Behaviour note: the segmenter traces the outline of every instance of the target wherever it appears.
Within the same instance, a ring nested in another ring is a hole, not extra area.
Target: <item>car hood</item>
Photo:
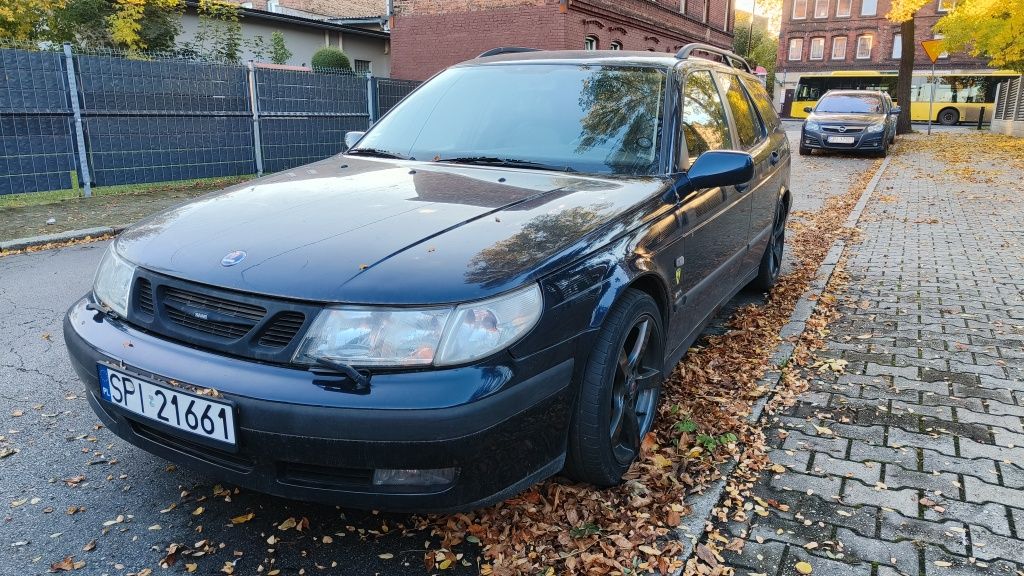
[[[814,112],[809,115],[807,119],[808,120],[826,124],[840,124],[856,126],[875,124],[884,121],[887,115],[883,114],[851,114],[829,113],[820,113]]]
[[[621,217],[656,199],[667,182],[658,178],[592,178],[563,173],[342,157],[334,158],[230,188],[161,213],[125,231],[116,242],[118,252],[133,263],[153,271],[196,282],[253,293],[324,302],[413,304],[474,300],[512,289],[590,251],[637,221]],[[232,266],[221,264],[226,254],[244,250],[245,258]]]

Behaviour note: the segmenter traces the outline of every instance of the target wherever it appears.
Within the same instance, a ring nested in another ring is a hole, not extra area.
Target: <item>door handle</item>
[[[771,166],[775,166],[779,161],[780,159],[780,155],[778,151],[773,151],[770,155],[769,159],[769,163]]]

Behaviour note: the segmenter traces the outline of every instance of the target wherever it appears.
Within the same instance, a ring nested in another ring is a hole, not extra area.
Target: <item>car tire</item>
[[[958,125],[960,119],[960,115],[958,110],[954,108],[945,108],[938,113],[937,120],[940,124],[948,126]]]
[[[761,291],[767,292],[775,286],[781,271],[785,244],[785,228],[788,215],[788,206],[785,200],[780,198],[777,204],[775,215],[767,244],[759,266],[757,277],[749,285]]]
[[[652,296],[631,288],[614,304],[598,334],[586,365],[569,433],[565,474],[576,480],[603,487],[619,484],[623,476],[639,453],[643,437],[651,428],[655,419],[663,376],[664,348],[664,333],[660,311]]]
[[[813,152],[812,151],[809,147],[804,146],[800,145],[802,146],[799,146],[799,154],[802,155],[809,155]]]

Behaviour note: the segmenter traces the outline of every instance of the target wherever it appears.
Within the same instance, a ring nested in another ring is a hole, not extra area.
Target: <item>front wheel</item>
[[[788,215],[788,208],[785,201],[780,198],[778,202],[768,243],[760,263],[757,277],[751,282],[751,286],[763,291],[769,291],[776,283],[780,274],[783,260],[785,241],[785,228]]]
[[[576,480],[600,486],[611,486],[620,483],[623,475],[639,454],[642,439],[650,431],[655,418],[663,375],[664,349],[664,335],[660,311],[652,297],[645,293],[631,289],[626,292],[613,307],[599,332],[586,366],[568,440],[568,451],[565,473]]]
[[[812,151],[811,150],[810,148],[802,145],[800,146],[799,147],[799,155],[810,155]]]
[[[939,123],[943,125],[950,126],[958,124],[960,117],[958,110],[951,108],[947,108],[940,111],[937,118]]]

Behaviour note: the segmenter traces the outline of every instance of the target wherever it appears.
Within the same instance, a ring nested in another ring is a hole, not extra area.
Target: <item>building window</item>
[[[609,45],[609,49],[615,51],[619,51],[623,49],[622,43],[619,41],[614,41]]]
[[[815,0],[814,7],[814,18],[828,18],[828,4],[829,0]]]
[[[584,40],[584,50],[598,50],[598,39],[594,36],[586,36]]]
[[[809,58],[811,60],[822,60],[824,55],[824,45],[825,39],[820,37],[816,38],[811,38]]]
[[[939,54],[938,58],[941,59],[945,59],[949,57],[949,53],[945,51],[944,51]],[[933,39],[940,40],[944,37],[944,35],[939,33],[935,33],[933,36]]]
[[[801,38],[792,38],[789,43],[788,60],[793,61],[798,61],[802,59],[803,39]]]
[[[852,0],[837,0],[836,17],[850,17],[852,9]]]
[[[372,73],[372,62],[370,61],[354,59],[353,64],[353,69],[356,74],[365,76]]]
[[[862,0],[861,16],[873,16],[877,14],[877,0]]]
[[[793,8],[792,19],[806,19],[807,13],[807,4],[808,0],[793,0]]]
[[[847,37],[843,36],[838,36],[833,38],[833,43],[831,57],[832,60],[845,60],[847,47]]]
[[[938,0],[937,11],[941,13],[952,11],[955,7],[956,3],[956,0]]]
[[[896,33],[893,37],[893,43],[891,55],[892,59],[900,59],[902,56],[902,34]]]
[[[862,35],[857,37],[856,59],[870,59],[871,55],[873,37],[870,35]]]

